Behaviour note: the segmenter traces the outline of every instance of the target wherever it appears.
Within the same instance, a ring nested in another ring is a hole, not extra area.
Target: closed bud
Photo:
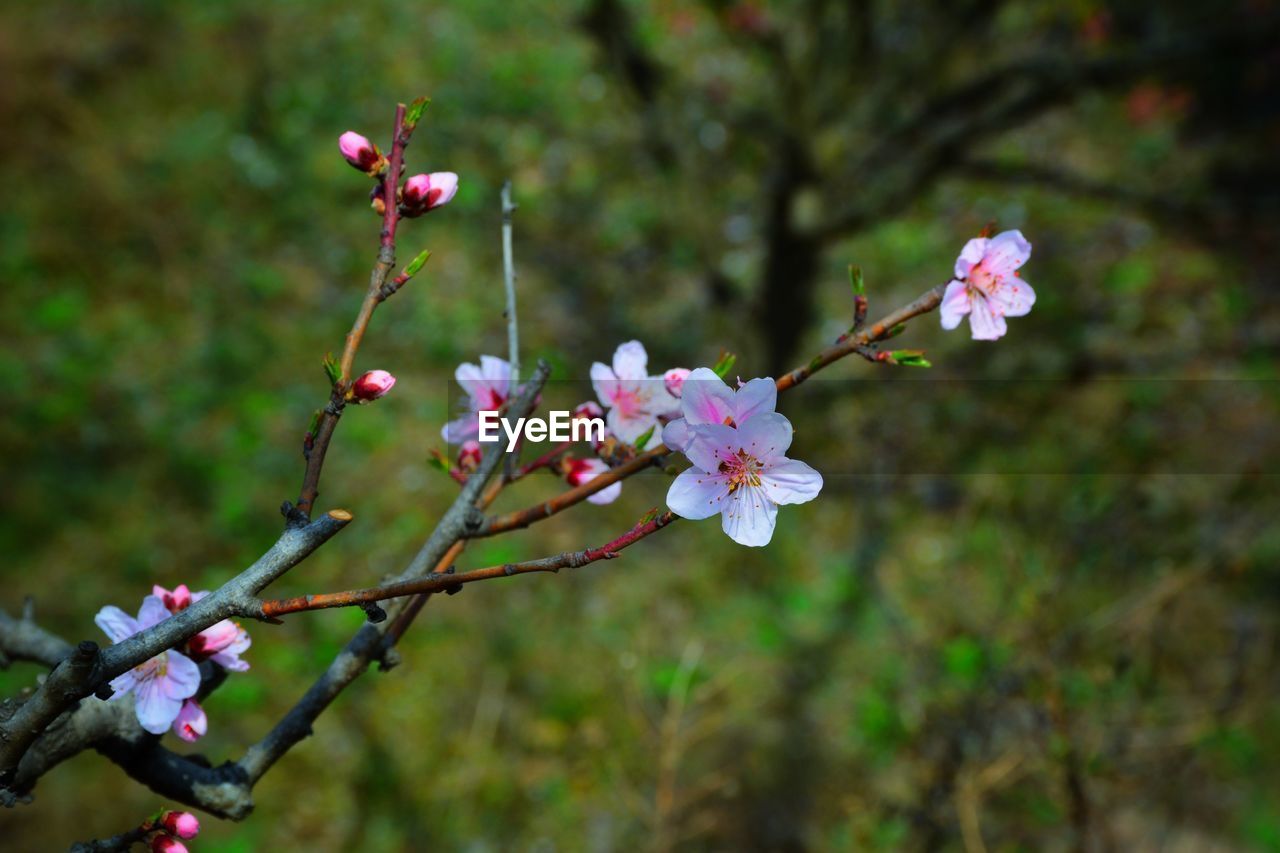
[[[685,368],[674,368],[665,372],[663,377],[666,389],[675,398],[681,398],[682,394],[682,387],[685,381],[692,371]]]
[[[180,584],[171,591],[157,585],[153,585],[153,595],[161,600],[166,608],[171,613],[177,613],[187,608],[192,603],[192,597],[189,588],[184,584]]]
[[[188,849],[183,843],[173,836],[166,834],[157,834],[150,841],[150,846],[152,853],[188,853]]]
[[[376,400],[386,395],[396,383],[395,376],[384,370],[374,370],[365,373],[357,379],[352,387],[352,394],[358,401],[365,402]]]
[[[371,175],[375,175],[385,167],[386,161],[376,146],[367,138],[353,131],[348,131],[339,138],[339,147],[342,155],[352,167]]]
[[[192,813],[176,811],[165,811],[160,818],[160,825],[171,834],[183,839],[192,839],[199,833],[199,821]]]
[[[438,172],[427,174],[421,174],[410,177],[403,186],[400,195],[402,212],[405,217],[416,217],[432,209],[442,206],[452,200],[458,190],[458,176],[451,172]]]
[[[468,440],[462,444],[458,457],[458,466],[463,472],[470,473],[476,471],[480,464],[482,457],[482,450],[479,442],[475,440]]]
[[[207,715],[199,704],[191,699],[185,699],[180,710],[171,727],[172,732],[183,740],[189,742],[195,742],[205,735],[208,729],[208,722]],[[193,836],[191,835],[182,835],[185,839]]]

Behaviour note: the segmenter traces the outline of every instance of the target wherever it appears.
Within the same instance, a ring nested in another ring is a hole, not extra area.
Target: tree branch
[[[512,201],[511,196],[512,185],[508,179],[501,189],[503,270],[506,305],[505,316],[507,327],[510,370],[509,393],[513,393],[518,386],[520,372],[518,322],[515,284],[516,280],[513,256],[513,214],[517,207]],[[513,476],[519,459],[520,445],[517,444],[515,451],[507,455],[504,465],[504,478],[510,480]]]

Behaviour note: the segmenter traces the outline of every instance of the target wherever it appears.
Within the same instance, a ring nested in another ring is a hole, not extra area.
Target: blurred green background
[[[737,548],[713,522],[680,524],[605,566],[483,584],[431,603],[402,643],[403,667],[362,677],[256,790],[257,812],[242,825],[207,820],[193,850],[1028,849],[1280,849],[1277,425],[1280,55],[1275,2],[1035,2],[578,2],[14,2],[0,6],[0,295],[5,395],[1,605],[13,613],[31,593],[41,622],[72,640],[98,636],[91,617],[106,602],[133,610],[152,583],[216,587],[272,542],[301,477],[300,434],[327,394],[320,357],[339,348],[363,293],[377,244],[364,181],[338,158],[337,135],[354,128],[386,144],[394,102],[429,93],[434,102],[408,154],[411,171],[456,170],[462,189],[450,207],[401,228],[401,259],[430,247],[429,267],[378,313],[357,365],[393,370],[401,382],[387,399],[342,419],[319,504],[349,508],[358,521],[278,585],[281,595],[366,585],[405,564],[457,488],[425,462],[453,405],[447,383],[457,362],[505,352],[497,188],[514,179],[523,347],[575,380],[623,340],[643,339],[656,368],[708,364],[726,346],[746,378],[798,363],[849,324],[848,262],[865,269],[874,318],[948,278],[957,250],[988,221],[1022,229],[1036,247],[1025,273],[1040,301],[998,345],[942,333],[932,315],[911,326],[901,345],[926,348],[936,366],[927,375],[844,361],[780,401],[798,427],[794,452],[828,476],[821,500],[784,510],[770,548]],[[195,749],[217,762],[237,756],[296,700],[364,617],[325,611],[252,628],[251,665],[208,699],[211,733]],[[32,805],[0,814],[5,849],[44,850],[123,830],[163,803],[91,752],[47,775]],[[665,498],[658,473],[632,479],[613,506],[585,507],[509,537],[474,543],[460,569],[602,543]],[[554,494],[563,484],[537,476],[500,502],[513,509]],[[31,685],[39,669],[20,663],[0,673],[0,695]]]

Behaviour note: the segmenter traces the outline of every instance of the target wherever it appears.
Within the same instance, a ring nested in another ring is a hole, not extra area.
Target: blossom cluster
[[[237,623],[224,619],[193,636],[179,649],[170,649],[145,661],[112,680],[112,701],[133,694],[137,720],[147,732],[159,735],[170,729],[183,740],[194,742],[208,732],[207,714],[195,699],[201,680],[199,662],[207,660],[230,672],[246,671],[250,665],[239,657],[252,645],[248,633]],[[114,605],[103,606],[94,621],[114,643],[119,643],[138,633],[162,622],[208,595],[208,591],[191,592],[184,583],[171,590],[155,585],[151,595],[145,596],[135,618]]]

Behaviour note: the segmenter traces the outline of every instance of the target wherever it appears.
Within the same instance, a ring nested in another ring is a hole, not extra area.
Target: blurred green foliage
[[[953,174],[919,187],[902,206],[820,251],[801,353],[830,340],[849,324],[848,262],[862,266],[874,318],[948,277],[957,249],[989,220],[1023,229],[1036,246],[1026,273],[1040,300],[997,346],[944,334],[926,317],[901,340],[929,352],[929,374],[844,362],[781,401],[797,426],[796,452],[828,476],[822,500],[784,510],[769,549],[736,548],[712,522],[680,524],[608,563],[566,575],[495,581],[431,603],[402,644],[404,666],[360,680],[256,790],[257,812],[242,825],[206,821],[197,849],[983,849],[1280,847],[1277,678],[1277,306],[1271,221],[1251,216],[1233,235],[1141,199]],[[279,530],[278,504],[297,493],[302,430],[326,393],[321,357],[338,348],[362,295],[378,237],[363,181],[338,158],[336,136],[354,128],[385,144],[394,101],[433,97],[408,157],[412,171],[457,170],[462,188],[450,207],[401,228],[401,261],[431,248],[426,269],[378,314],[358,364],[396,372],[394,394],[344,417],[324,477],[321,505],[348,507],[358,521],[279,585],[280,595],[368,585],[407,561],[457,487],[425,462],[450,411],[453,365],[504,349],[497,188],[514,179],[523,346],[575,380],[623,340],[642,338],[656,367],[709,364],[727,347],[743,377],[767,373],[770,321],[755,306],[767,235],[761,192],[775,155],[740,126],[787,79],[752,13],[784,33],[809,21],[789,4],[627,3],[636,42],[695,95],[641,103],[591,31],[605,2],[358,3],[18,2],[1,7],[0,299],[8,409],[0,425],[6,477],[0,522],[7,610],[34,594],[41,622],[69,638],[96,637],[91,615],[106,602],[132,609],[153,582],[211,588],[253,559]],[[1239,214],[1244,204],[1201,168],[1280,137],[1276,122],[1199,137],[1189,115],[1236,106],[1149,78],[1083,97],[989,140],[986,153],[1028,161],[1043,153],[1131,189],[1176,187],[1196,209]],[[207,702],[212,731],[197,749],[216,762],[239,754],[294,702],[364,617],[357,612],[319,612],[253,628],[252,671],[231,677]],[[42,779],[33,805],[0,814],[6,849],[42,850],[123,829],[161,804],[97,755],[83,754]],[[603,542],[663,499],[667,481],[657,472],[631,480],[614,506],[583,508],[505,539],[475,542],[462,561],[476,567]],[[1130,17],[1092,2],[993,4],[992,31],[1013,54],[1120,30]],[[907,44],[947,4],[872,4],[902,56],[904,90],[963,77],[985,54],[921,75]],[[811,140],[825,163],[865,140],[835,125]],[[535,477],[499,506],[516,509],[562,487]],[[38,670],[22,663],[0,673],[0,695],[29,686]],[[1178,20],[1177,5],[1149,14],[1153,29]],[[832,200],[800,193],[795,216]]]

